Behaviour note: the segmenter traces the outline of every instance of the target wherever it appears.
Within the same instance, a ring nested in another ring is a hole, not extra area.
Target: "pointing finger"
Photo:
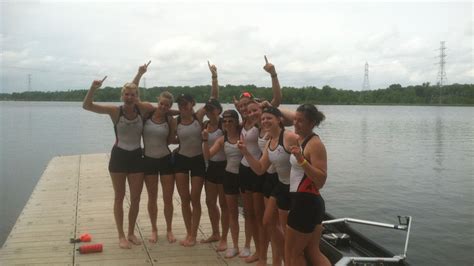
[[[101,81],[101,83],[105,81],[107,77],[106,75]]]
[[[268,64],[268,60],[265,54],[264,57],[266,64]]]
[[[208,64],[208,67],[211,68],[210,62],[211,61],[207,60]]]
[[[150,59],[149,62],[145,65],[148,67],[150,65],[151,61]]]

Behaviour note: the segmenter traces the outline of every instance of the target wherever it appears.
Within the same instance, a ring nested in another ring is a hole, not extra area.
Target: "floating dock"
[[[202,214],[197,243],[194,247],[183,247],[178,243],[186,234],[181,212],[179,196],[175,187],[174,198],[173,232],[178,241],[170,245],[166,238],[166,224],[164,219],[161,187],[159,184],[158,203],[158,242],[154,244],[148,242],[151,228],[147,210],[147,194],[145,185],[141,197],[140,210],[135,233],[143,243],[139,246],[133,245],[132,249],[127,250],[118,248],[118,238],[113,213],[114,193],[107,168],[109,158],[109,154],[92,154],[90,155],[62,156],[53,158],[48,165],[0,251],[0,265],[32,265],[36,264],[59,265],[247,265],[241,258],[224,259],[225,252],[216,252],[217,242],[209,244],[200,244],[198,240],[210,237],[212,231],[205,202],[205,193],[203,188],[201,200]],[[81,254],[75,250],[84,243],[69,244],[70,238],[76,238],[85,233],[92,235],[92,242],[86,244],[102,243],[103,253]],[[240,249],[244,245],[244,217],[239,217],[240,228],[239,241]],[[128,188],[124,206],[124,229],[128,227]],[[231,236],[229,231],[227,246],[231,247]],[[269,246],[268,263],[272,261]],[[251,251],[255,250],[252,240]]]

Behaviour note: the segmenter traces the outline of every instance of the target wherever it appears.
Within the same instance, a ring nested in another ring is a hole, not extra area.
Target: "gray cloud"
[[[470,3],[342,3],[280,2],[272,3],[271,10],[265,2],[252,3],[182,2],[174,4],[170,2],[111,3],[23,2],[4,1],[0,3],[2,10],[2,30],[0,34],[1,78],[0,91],[7,92],[27,90],[27,74],[32,74],[32,88],[38,90],[87,89],[92,79],[108,75],[107,86],[119,86],[131,79],[139,65],[152,60],[147,77],[147,86],[209,84],[208,58],[217,65],[221,84],[255,84],[261,86],[270,86],[270,78],[262,69],[265,53],[276,66],[282,86],[319,86],[328,85],[340,88],[359,90],[362,84],[365,61],[370,63],[370,79],[372,88],[384,88],[395,82],[404,85],[420,84],[427,81],[436,82],[438,46],[440,41],[446,41],[448,82],[472,83],[472,16]],[[439,16],[447,18],[440,22]]]

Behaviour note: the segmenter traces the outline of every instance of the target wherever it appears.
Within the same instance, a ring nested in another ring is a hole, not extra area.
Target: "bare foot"
[[[125,237],[121,237],[123,238],[119,238],[119,247],[123,249],[131,249],[131,245],[130,244]]]
[[[239,256],[241,258],[246,258],[250,256],[250,249],[249,247],[245,247],[240,251]]]
[[[152,231],[151,237],[149,238],[149,242],[152,243],[156,243],[158,239],[158,236],[157,231]]]
[[[140,245],[142,244],[140,240],[134,235],[129,235],[128,237],[128,241],[129,241],[134,244],[136,245]]]
[[[179,242],[181,244],[179,245],[186,246],[186,242],[187,243],[189,238],[191,237],[187,235],[186,238],[185,238]]]
[[[183,245],[186,247],[191,247],[195,245],[196,243],[196,239],[195,237],[191,237],[187,239],[185,244]]]
[[[213,234],[213,236],[212,234],[209,238],[200,240],[200,243],[207,243],[216,242],[220,240],[220,236],[218,235]]]
[[[227,248],[227,241],[223,240],[221,240],[218,245],[217,247],[217,251],[219,252],[221,251],[225,251]]]
[[[176,239],[171,231],[167,232],[167,238],[169,243],[173,243],[176,242]]]
[[[253,255],[246,258],[245,259],[244,261],[247,263],[251,263],[255,262],[259,260],[259,258],[257,253],[254,253]]]

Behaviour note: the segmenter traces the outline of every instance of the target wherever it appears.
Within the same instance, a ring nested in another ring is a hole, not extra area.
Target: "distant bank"
[[[291,87],[282,87],[283,104],[294,104],[311,103],[315,104],[368,105],[474,105],[474,84],[458,84],[446,85],[441,88],[437,86],[433,86],[427,83],[420,85],[403,87],[398,84],[393,84],[384,89],[361,91],[339,89],[326,86],[319,88],[312,86],[299,88]],[[87,90],[46,91],[30,91],[14,93],[0,93],[0,100],[5,101],[82,101],[87,91]],[[195,96],[197,102],[205,102],[209,97],[210,85],[201,86],[180,86],[140,88],[140,96],[142,100],[154,102],[159,94],[163,91],[170,91],[174,96],[183,93],[189,93]],[[259,87],[252,85],[228,85],[220,87],[220,102],[230,103],[244,91],[249,91],[258,98],[271,100],[272,96],[271,88]],[[119,101],[121,87],[105,87],[96,92],[94,99],[96,101],[108,102]]]

